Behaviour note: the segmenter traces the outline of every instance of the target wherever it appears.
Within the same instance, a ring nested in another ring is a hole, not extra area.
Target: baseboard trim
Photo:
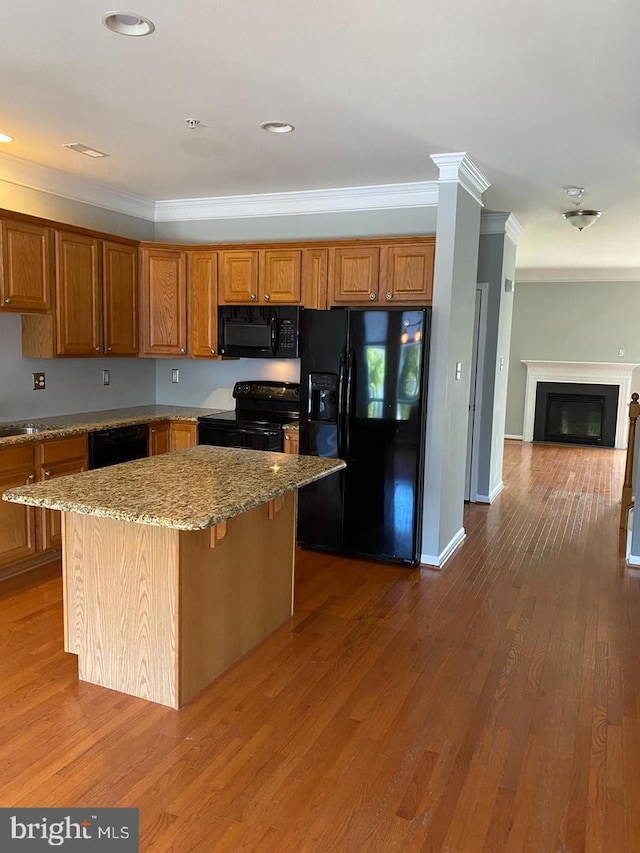
[[[627,565],[631,567],[640,567],[640,556],[636,556],[629,554],[626,559]]]
[[[465,527],[461,527],[442,551],[437,557],[432,555],[425,554],[421,554],[420,561],[421,565],[424,565],[437,568],[441,568],[466,537]]]
[[[505,434],[504,437],[506,439],[523,441],[523,435]]]
[[[491,492],[489,495],[476,495],[476,503],[491,504],[497,498],[504,488],[504,483],[501,481]]]

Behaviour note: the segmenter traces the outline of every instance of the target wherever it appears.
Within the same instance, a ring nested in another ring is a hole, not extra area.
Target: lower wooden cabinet
[[[170,422],[152,423],[149,428],[148,455],[152,456],[164,453],[169,452],[170,448]]]
[[[61,513],[57,511],[38,509],[0,500],[0,576],[21,572],[45,562],[53,556],[53,552],[61,547]],[[87,467],[87,436],[83,435],[42,441],[32,441],[28,443],[0,448],[0,494],[10,488],[84,471]]]
[[[192,447],[197,444],[197,425],[193,422],[180,422],[174,421],[170,423],[170,448],[172,451],[184,449]]]
[[[46,481],[69,475],[81,473],[87,469],[87,435],[56,439],[41,442],[36,450],[39,461],[39,481]],[[61,522],[61,515],[59,511],[41,509],[40,514],[40,547],[43,552],[62,547]]]
[[[298,430],[290,430],[285,428],[284,435],[284,452],[291,454],[298,454],[299,450],[299,434]]]

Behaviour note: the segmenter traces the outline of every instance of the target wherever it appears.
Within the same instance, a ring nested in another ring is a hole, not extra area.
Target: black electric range
[[[232,393],[236,401],[236,409],[198,418],[198,444],[276,451],[283,451],[283,425],[299,421],[299,383],[259,380],[237,382]]]

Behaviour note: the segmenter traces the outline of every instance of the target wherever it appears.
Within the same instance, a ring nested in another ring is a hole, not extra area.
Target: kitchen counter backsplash
[[[44,439],[54,438],[118,426],[167,421],[197,421],[198,416],[219,413],[222,409],[187,407],[164,405],[146,405],[142,406],[80,413],[19,421],[13,421],[0,423],[0,447]],[[35,428],[35,432],[10,436],[1,436],[1,431],[12,428]]]

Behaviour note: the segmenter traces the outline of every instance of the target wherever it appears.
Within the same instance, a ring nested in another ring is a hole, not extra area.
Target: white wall
[[[516,280],[511,341],[506,423],[505,431],[507,435],[521,436],[523,431],[526,368],[521,359],[537,360],[624,362],[640,363],[640,337],[637,330],[637,319],[640,315],[640,282],[520,282]],[[632,390],[640,391],[640,368],[633,373]],[[619,348],[625,349],[624,358],[618,358]]]
[[[235,402],[232,396],[234,382],[244,380],[269,379],[298,382],[299,378],[300,364],[298,359],[281,360],[273,359],[245,359],[222,361],[166,359],[156,361],[155,392],[157,404],[167,405],[181,405],[230,409],[235,409]],[[179,383],[173,385],[171,378],[172,368],[179,368]]]

